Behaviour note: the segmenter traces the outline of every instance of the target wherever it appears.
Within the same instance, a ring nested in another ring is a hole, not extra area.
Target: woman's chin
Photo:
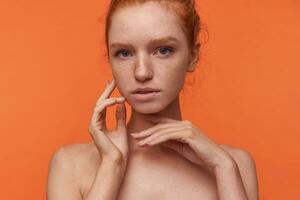
[[[156,102],[157,103],[146,102],[148,103],[135,103],[131,104],[132,108],[137,112],[144,114],[156,113],[160,112],[163,108]]]

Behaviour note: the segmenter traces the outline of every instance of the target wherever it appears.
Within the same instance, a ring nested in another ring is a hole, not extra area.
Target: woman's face
[[[190,56],[186,37],[179,24],[176,17],[169,13],[157,3],[153,2],[148,2],[137,6],[132,6],[120,9],[114,14],[109,32],[109,58],[112,68],[113,75],[120,92],[127,100],[128,103],[137,111],[141,113],[155,113],[161,111],[173,101],[178,95],[184,84],[185,76],[187,71],[191,71],[190,60]],[[144,94],[133,94],[134,89],[146,87],[154,88],[159,90],[159,92]]]

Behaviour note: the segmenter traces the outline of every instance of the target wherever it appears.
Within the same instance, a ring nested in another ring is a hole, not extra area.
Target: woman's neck
[[[153,151],[157,151],[161,150],[161,149],[160,145],[151,146],[147,146],[147,145],[143,147],[140,146],[136,143],[141,139],[134,139],[130,134],[130,133],[135,132],[139,132],[147,129],[155,125],[155,123],[145,120],[142,116],[147,114],[144,114],[137,112],[131,107],[131,117],[127,125],[128,138],[129,146],[129,151],[132,152],[137,152],[135,153],[141,152],[148,151],[146,152]],[[166,108],[158,113],[156,113],[157,115],[181,121],[182,119],[180,107],[179,96],[177,96],[174,100],[174,101],[169,104]]]

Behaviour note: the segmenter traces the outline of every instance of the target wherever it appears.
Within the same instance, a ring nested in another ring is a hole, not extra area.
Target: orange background
[[[299,146],[300,134],[299,122],[300,116],[300,58],[300,3],[296,0],[259,1],[255,0],[248,1],[230,0],[226,1],[204,0],[198,2],[200,14],[209,32],[210,38],[201,53],[201,59],[194,77],[189,77],[184,91],[181,95],[183,116],[204,130],[207,135],[218,143],[224,143],[248,149],[255,158],[259,177],[260,199],[295,199],[299,197],[300,175]],[[105,58],[103,23],[107,2],[103,0],[91,1],[50,0],[45,1],[31,0],[24,1],[10,0],[1,0],[0,5],[0,96],[1,141],[0,146],[0,177],[1,199],[45,199],[45,187],[49,161],[54,151],[62,145],[91,141],[87,131],[90,118],[96,100],[102,92],[106,81],[111,79],[111,72]],[[108,109],[109,127],[113,128],[115,124],[114,113],[115,107]],[[115,91],[112,96],[118,96],[119,92]]]

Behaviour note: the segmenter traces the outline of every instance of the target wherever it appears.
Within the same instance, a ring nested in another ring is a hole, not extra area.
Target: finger
[[[116,110],[117,127],[117,129],[121,131],[125,131],[126,129],[126,107],[124,102],[119,104],[118,103]]]
[[[131,133],[132,136],[136,138],[139,138],[148,136],[156,132],[158,132],[164,129],[166,129],[179,126],[182,126],[177,123],[175,123],[171,122],[173,123],[158,124],[152,127],[140,132],[136,133]]]
[[[90,122],[89,131],[89,132],[92,138],[95,143],[97,148],[101,154],[102,155],[109,155],[110,151],[111,148],[112,150],[113,145],[109,138],[106,135],[103,131],[99,130],[97,126],[95,124],[91,123]]]
[[[170,118],[165,117],[157,115],[158,114],[144,114],[146,115],[142,115],[146,120],[156,123],[166,123],[177,122],[180,120],[177,120]]]
[[[147,144],[150,145],[154,145],[168,140],[173,139],[182,141],[181,138],[181,137],[185,136],[182,133],[185,129],[181,127],[177,128],[176,128],[165,130],[158,132],[155,133],[145,139],[141,140],[143,141],[138,142],[139,145],[143,145]]]
[[[112,80],[108,85],[107,83],[106,87],[104,91],[100,97],[97,101],[96,105],[103,100],[108,98],[111,94],[115,88],[116,86],[115,81],[113,78]]]
[[[107,130],[106,123],[105,115],[106,111],[105,112],[106,107],[116,104],[118,100],[118,98],[113,97],[115,98],[111,98],[103,100],[102,100],[100,104],[99,104],[94,108],[94,112],[92,116],[92,123],[97,125],[99,129],[105,131]]]

